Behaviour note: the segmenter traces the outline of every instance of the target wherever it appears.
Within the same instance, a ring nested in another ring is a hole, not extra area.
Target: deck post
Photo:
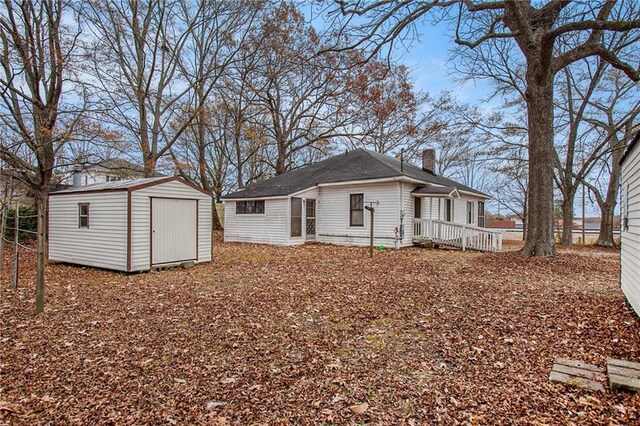
[[[463,228],[462,245],[462,250],[465,251],[466,251],[466,246],[467,232],[467,228],[465,225]]]

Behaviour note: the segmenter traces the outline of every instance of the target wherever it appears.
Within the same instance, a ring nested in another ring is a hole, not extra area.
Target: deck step
[[[585,363],[580,361],[570,360],[562,358],[555,358],[552,370],[549,377],[549,381],[553,383],[559,383],[600,392],[604,392],[605,389],[602,383],[606,381],[606,377],[603,369],[591,364]]]
[[[640,363],[626,361],[609,358],[607,361],[607,371],[609,378],[609,387],[612,392],[617,392],[621,390],[640,393]]]

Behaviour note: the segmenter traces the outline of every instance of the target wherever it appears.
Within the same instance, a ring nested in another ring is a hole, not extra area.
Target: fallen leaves
[[[49,265],[46,314],[32,317],[32,260],[26,252],[20,289],[13,291],[3,275],[0,318],[1,354],[0,423],[33,424],[161,424],[288,424],[369,422],[375,424],[453,424],[574,423],[629,424],[639,422],[640,397],[628,394],[593,396],[581,391],[547,383],[553,358],[564,357],[602,365],[607,357],[640,360],[640,328],[619,289],[619,263],[613,251],[575,250],[553,259],[526,259],[515,253],[489,254],[420,249],[377,251],[373,260],[366,257],[366,249],[317,245],[287,247],[241,244],[216,244],[213,262],[185,270],[129,275],[63,265]]]
[[[369,407],[369,404],[365,402],[360,404],[350,406],[349,409],[355,414],[360,415],[365,413]]]

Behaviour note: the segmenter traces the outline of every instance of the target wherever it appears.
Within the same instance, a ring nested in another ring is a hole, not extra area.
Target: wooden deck
[[[609,378],[609,387],[612,392],[617,392],[621,390],[629,391],[638,393],[640,390],[640,363],[618,360],[609,358],[607,361],[607,371]]]
[[[502,251],[502,232],[480,227],[437,220],[427,219],[414,219],[414,226],[413,243],[420,245],[442,245],[459,248],[463,250],[473,250],[489,252],[498,252]]]
[[[603,369],[594,365],[585,363],[580,361],[570,360],[562,358],[556,358],[549,377],[549,381],[601,392],[605,391],[603,384],[607,380]]]

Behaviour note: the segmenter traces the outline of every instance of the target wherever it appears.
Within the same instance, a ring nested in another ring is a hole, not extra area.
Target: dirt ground
[[[626,424],[639,422],[640,396],[593,393],[547,383],[553,358],[564,357],[604,365],[608,356],[637,361],[640,357],[639,322],[627,305],[619,288],[618,253],[587,248],[566,250],[556,259],[526,259],[514,252],[495,254],[423,249],[385,250],[368,259],[366,249],[317,245],[289,248],[215,242],[214,262],[187,269],[129,275],[66,265],[49,265],[46,313],[33,317],[33,263],[27,255],[20,289],[8,289],[6,262],[0,302],[0,422],[15,424],[411,424]]]

